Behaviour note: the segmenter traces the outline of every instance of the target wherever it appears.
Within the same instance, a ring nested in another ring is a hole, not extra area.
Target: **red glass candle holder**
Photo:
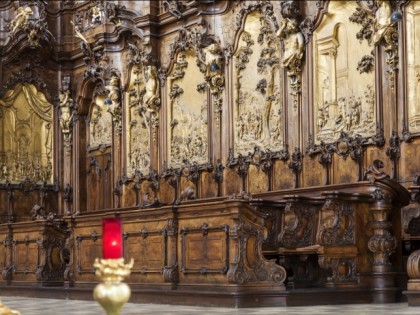
[[[103,253],[103,259],[118,259],[122,257],[123,251],[123,245],[122,224],[120,218],[107,218],[102,220],[103,234],[103,241],[102,245]]]

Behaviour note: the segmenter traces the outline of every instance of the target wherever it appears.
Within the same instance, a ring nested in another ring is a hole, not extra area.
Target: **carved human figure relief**
[[[190,50],[178,52],[173,68],[168,76],[167,91],[167,98],[169,102],[168,120],[169,124],[168,132],[169,144],[169,148],[168,167],[180,167],[184,158],[193,163],[203,164],[208,162],[208,112],[207,95],[192,86],[196,87],[203,82],[203,74],[197,65],[197,58],[194,52]]]
[[[69,134],[71,130],[71,124],[73,116],[72,110],[71,109],[73,105],[73,100],[70,96],[70,92],[69,90],[65,90],[65,91],[60,92],[59,96],[60,114],[60,124],[61,130],[63,134]]]
[[[146,108],[150,113],[155,114],[158,112],[160,106],[159,87],[160,87],[159,83],[157,70],[155,66],[148,65],[145,68],[144,74],[146,82],[145,87],[145,93],[143,97],[143,103]]]
[[[248,154],[257,146],[263,149],[268,148],[272,150],[281,150],[283,146],[283,122],[282,117],[283,107],[281,93],[282,80],[280,72],[280,42],[271,26],[258,11],[253,11],[245,17],[244,29],[239,32],[237,47],[233,57],[234,107],[234,148],[235,154]]]
[[[150,170],[150,137],[151,119],[152,115],[157,114],[158,108],[160,101],[158,93],[159,89],[159,82],[155,81],[155,76],[154,66],[145,66],[141,63],[132,66],[130,77],[130,81],[127,94],[128,104],[126,104],[126,119],[127,149],[126,168],[128,178],[140,173],[146,176]],[[150,74],[146,78],[146,73]]]
[[[292,66],[301,60],[303,56],[304,46],[304,38],[301,31],[299,30],[297,20],[285,18],[281,22],[280,28],[277,32],[277,36],[284,41],[284,51],[281,62],[282,67],[287,68]]]
[[[19,7],[17,10],[17,14],[14,19],[10,22],[9,27],[14,35],[19,29],[22,29],[27,25],[29,17],[33,15],[33,11],[29,6],[27,7]]]
[[[416,1],[412,1],[406,8],[406,27],[407,33],[406,37],[407,49],[407,72],[408,116],[408,126],[410,132],[420,132],[420,2]]]
[[[359,28],[357,24],[350,22],[349,15],[357,9],[357,3],[352,1],[338,2],[333,1],[329,5],[328,10],[329,14],[324,15],[321,23],[314,32],[314,50],[313,54],[314,66],[314,110],[316,142],[324,141],[331,142],[337,139],[342,131],[351,135],[358,134],[366,137],[374,135],[376,131],[374,81],[375,83],[374,71],[360,73],[357,68],[359,60],[365,55],[369,55],[372,49],[365,41],[360,42],[355,40]],[[353,46],[357,44],[357,49]]]
[[[101,95],[96,95],[92,104],[90,108],[89,118],[90,122],[89,127],[89,149],[105,148],[112,145],[112,124],[113,118],[111,114],[108,110],[108,105],[105,104],[105,96]]]
[[[379,0],[376,1],[378,8],[375,13],[374,23],[373,28],[374,28],[373,41],[375,45],[378,45],[388,31],[392,28],[393,24],[391,20],[392,10],[389,1]]]
[[[212,76],[219,74],[220,76],[222,69],[222,51],[220,46],[218,43],[214,43],[212,44],[211,44],[207,47],[203,49],[205,56],[205,75],[206,79],[208,79]]]

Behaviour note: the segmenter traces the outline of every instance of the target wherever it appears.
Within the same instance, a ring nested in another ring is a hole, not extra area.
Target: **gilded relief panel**
[[[376,131],[375,106],[375,75],[372,67],[361,69],[360,60],[370,56],[373,48],[365,41],[357,41],[356,36],[360,29],[360,24],[351,22],[349,18],[358,6],[357,1],[330,1],[328,9],[328,13],[324,16],[321,24],[314,32],[313,37],[314,81],[314,109],[316,142],[324,141],[331,142],[337,139],[342,131],[352,135],[359,134],[365,137],[374,135]]]
[[[416,1],[412,1],[407,7],[406,23],[407,37],[406,35],[407,45],[407,76],[408,98],[408,105],[409,127],[411,132],[420,132],[420,2]]]
[[[204,81],[204,77],[197,65],[196,56],[193,51],[187,50],[178,53],[176,61],[168,79],[167,99],[169,104],[168,117],[169,126],[168,131],[169,146],[168,167],[180,167],[185,158],[191,163],[203,164],[208,162],[208,116],[207,93],[201,87]]]
[[[281,94],[280,55],[280,42],[269,24],[257,10],[247,15],[243,30],[240,35],[238,46],[234,55],[233,61],[234,101],[234,139],[235,154],[246,154],[253,151],[256,145],[263,149],[269,148],[273,151],[280,151],[283,147],[283,126],[282,115],[283,107]]]
[[[127,151],[126,162],[127,160],[127,177],[133,177],[138,172],[145,175],[149,173],[150,165],[150,119],[148,119],[148,111],[145,104],[147,96],[145,72],[145,67],[141,64],[137,64],[132,67],[130,78],[130,82],[127,94],[128,102],[126,112],[126,125],[127,135],[126,139]]]
[[[43,94],[37,90],[34,85],[25,83],[19,83],[12,89],[8,91],[0,101],[0,180],[5,181],[21,181],[27,178],[36,182],[52,182],[53,158],[53,106],[48,102]]]
[[[94,102],[91,106],[90,114],[89,135],[89,149],[105,148],[112,145],[112,125],[113,123],[111,114],[108,110],[108,105],[105,104],[105,95],[98,95],[94,98]]]

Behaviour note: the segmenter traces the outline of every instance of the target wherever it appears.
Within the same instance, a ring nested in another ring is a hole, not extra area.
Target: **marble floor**
[[[409,315],[420,314],[420,307],[408,307],[407,303],[387,304],[368,304],[324,306],[298,307],[266,308],[240,309],[214,308],[199,307],[166,305],[146,304],[137,304],[127,303],[123,309],[120,315],[139,315],[148,314],[171,315],[218,314],[257,315],[286,314],[292,315],[301,314],[314,314],[318,315],[327,314],[335,314],[346,315],[350,314],[365,315],[395,314],[404,315]],[[66,315],[105,315],[105,313],[96,302],[71,300],[42,299],[18,297],[1,297],[4,304],[13,309],[21,312],[21,315],[55,315],[59,314]]]

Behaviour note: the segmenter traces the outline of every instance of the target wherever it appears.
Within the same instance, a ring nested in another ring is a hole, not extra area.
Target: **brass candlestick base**
[[[96,269],[96,275],[103,281],[95,287],[93,295],[95,300],[104,308],[108,315],[120,315],[120,310],[125,303],[129,300],[131,293],[129,286],[125,283],[120,282],[130,274],[133,263],[132,259],[129,264],[124,264],[124,258],[116,259],[100,259],[96,258],[94,265]]]
[[[12,310],[3,304],[1,300],[0,301],[0,315],[20,315],[20,312]]]

